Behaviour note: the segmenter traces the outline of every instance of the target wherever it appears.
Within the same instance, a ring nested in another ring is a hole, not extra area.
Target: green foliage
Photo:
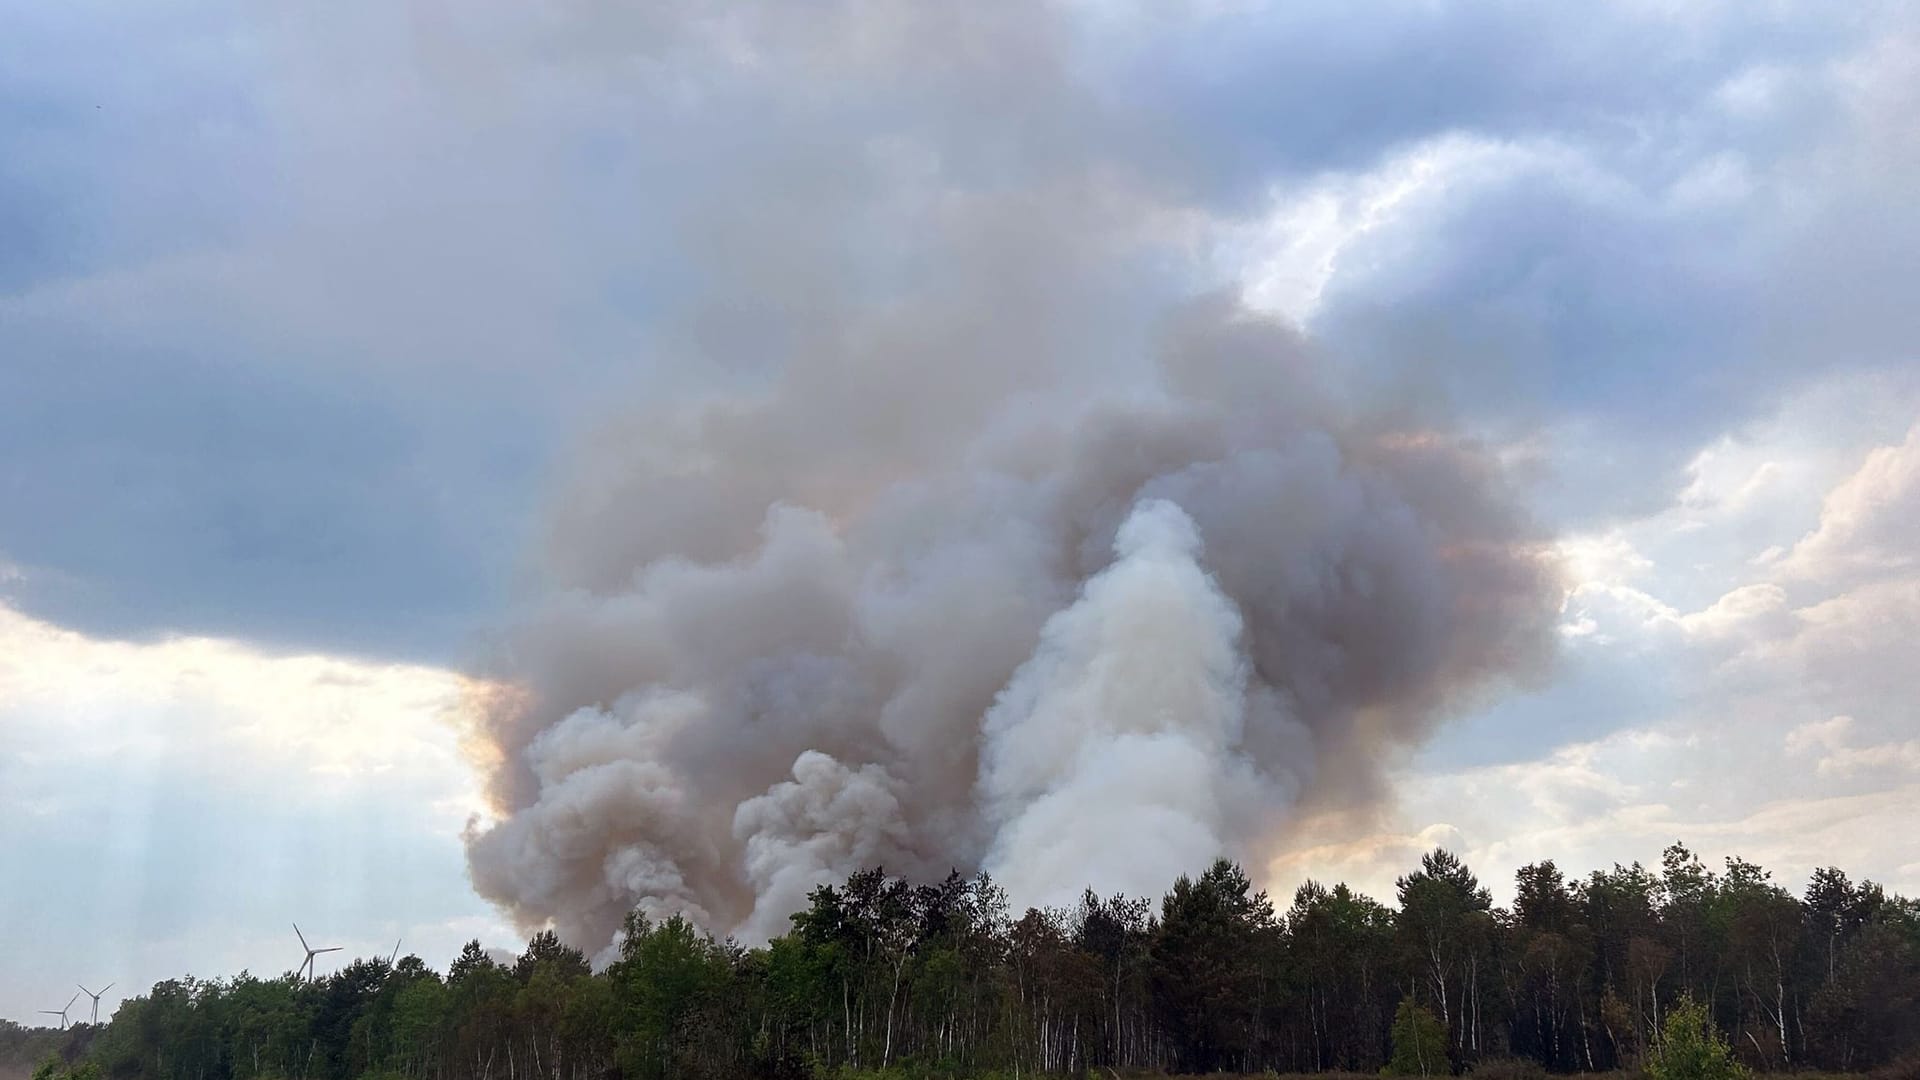
[[[1154,993],[1172,1024],[1177,1065],[1192,1072],[1207,1072],[1229,1067],[1246,1068],[1253,1045],[1263,956],[1276,951],[1279,928],[1265,892],[1256,892],[1240,867],[1224,859],[1216,861],[1196,882],[1182,876],[1163,902],[1160,932],[1154,947]]]
[[[1293,999],[1307,1002],[1312,1059],[1293,1063],[1323,1069],[1370,1070],[1379,1066],[1382,1038],[1399,996],[1384,974],[1394,968],[1398,959],[1394,916],[1388,908],[1339,884],[1330,889],[1310,880],[1299,887],[1285,919],[1283,950],[1288,962],[1284,969]]]
[[[1433,1012],[1404,998],[1396,1012],[1391,1031],[1392,1055],[1381,1073],[1391,1076],[1431,1076],[1451,1072],[1447,1055],[1447,1032],[1441,1021]]]
[[[37,1066],[32,1075],[32,1080],[101,1080],[102,1074],[99,1064],[92,1062],[83,1062],[70,1066],[57,1055],[50,1055]]]
[[[637,912],[627,918],[618,961],[607,971],[612,991],[604,1013],[618,1021],[617,1059],[624,1075],[648,1078],[677,1074],[698,1054],[696,1015],[717,1004],[731,974],[731,959],[724,948],[697,930],[679,914],[655,925]]]
[[[749,1076],[780,1080],[947,1080],[1069,1076],[1113,1079],[1177,1070],[1280,1076],[1442,1075],[1458,1067],[1480,1080],[1536,1080],[1553,1073],[1650,1066],[1656,1080],[1734,1080],[1741,1065],[1885,1071],[1920,1050],[1920,905],[1830,869],[1817,873],[1802,900],[1738,858],[1715,874],[1676,844],[1656,872],[1631,864],[1569,879],[1550,861],[1520,869],[1512,911],[1496,910],[1474,873],[1455,855],[1435,850],[1399,882],[1397,910],[1341,886],[1304,882],[1281,914],[1238,865],[1221,860],[1157,898],[1084,894],[1073,908],[1010,912],[1005,892],[985,874],[918,884],[871,869],[814,890],[788,933],[754,949],[715,939],[684,918],[629,917],[604,971],[553,933],[537,934],[518,957],[497,957],[470,941],[441,976],[418,958],[357,960],[311,983],[294,977],[168,980],[122,1003],[108,1024],[51,1030],[0,1023],[0,1080],[215,1080],[695,1080]]]
[[[1749,1071],[1736,1060],[1726,1040],[1714,1025],[1705,1006],[1686,997],[1669,1009],[1646,1069],[1652,1080],[1744,1080]]]

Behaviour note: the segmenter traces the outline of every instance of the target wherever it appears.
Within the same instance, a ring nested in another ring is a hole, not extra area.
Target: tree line
[[[542,932],[510,963],[470,942],[443,975],[417,957],[362,959],[314,982],[293,977],[169,980],[122,1004],[108,1024],[67,1032],[66,1061],[109,1080],[588,1080],[880,1072],[935,1076],[1141,1070],[1262,1072],[1379,1071],[1416,1050],[1421,1072],[1458,1072],[1521,1060],[1559,1073],[1646,1067],[1674,1010],[1694,1010],[1749,1068],[1864,1070],[1920,1054],[1920,904],[1826,868],[1796,897],[1757,866],[1734,857],[1717,873],[1676,843],[1656,871],[1634,863],[1571,880],[1551,861],[1520,868],[1512,908],[1499,908],[1460,858],[1437,849],[1398,882],[1392,908],[1344,886],[1304,883],[1283,910],[1224,859],[1159,898],[1086,895],[1072,909],[1012,911],[1003,890],[985,875],[918,884],[872,869],[814,891],[787,934],[755,949],[709,937],[684,919],[629,915],[614,958],[596,973],[581,952]]]

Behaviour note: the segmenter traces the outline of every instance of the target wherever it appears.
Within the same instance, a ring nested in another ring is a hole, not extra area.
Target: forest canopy
[[[709,937],[683,918],[628,917],[614,958],[600,970],[550,931],[536,935],[519,958],[503,963],[471,941],[443,974],[418,957],[361,959],[320,978],[171,979],[122,1004],[107,1024],[53,1032],[0,1024],[0,1067],[51,1054],[45,1077],[112,1080],[567,1080],[888,1071],[902,1075],[1083,1074],[1089,1070],[1498,1072],[1513,1064],[1562,1072],[1673,1068],[1681,1049],[1660,1058],[1663,1025],[1726,1059],[1728,1068],[1868,1070],[1920,1054],[1920,904],[1827,867],[1797,896],[1738,857],[1715,872],[1677,843],[1654,870],[1635,863],[1570,879],[1550,860],[1519,869],[1512,908],[1500,908],[1460,858],[1437,849],[1397,882],[1395,905],[1309,880],[1283,910],[1225,859],[1196,878],[1180,877],[1161,898],[1086,895],[1072,909],[1010,911],[1004,891],[985,875],[918,884],[872,869],[815,890],[787,933],[756,949]]]

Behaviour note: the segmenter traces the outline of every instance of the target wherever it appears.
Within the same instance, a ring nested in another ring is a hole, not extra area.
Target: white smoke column
[[[997,828],[985,865],[1013,895],[1035,904],[1065,905],[1091,882],[1145,896],[1235,845],[1227,834],[1229,808],[1259,785],[1239,746],[1244,732],[1247,665],[1240,647],[1242,616],[1200,564],[1201,539],[1194,521],[1172,501],[1147,499],[1136,506],[1114,538],[1115,563],[1088,581],[1078,601],[1047,620],[1036,655],[1021,668],[985,720],[980,789],[988,821]]]

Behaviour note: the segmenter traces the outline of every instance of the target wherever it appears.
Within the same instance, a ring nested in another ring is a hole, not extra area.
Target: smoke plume
[[[1383,408],[1292,328],[1195,286],[1181,266],[1185,189],[1071,77],[1073,46],[1054,9],[1024,5],[847,5],[804,27],[744,6],[727,23],[725,56],[753,54],[745,75],[699,33],[676,33],[691,105],[744,134],[688,147],[681,166],[699,182],[647,209],[683,231],[688,288],[661,304],[652,352],[678,372],[584,441],[556,503],[540,558],[542,593],[502,639],[493,674],[510,686],[482,718],[499,816],[468,840],[475,886],[519,919],[591,950],[609,944],[628,909],[687,913],[710,929],[758,939],[781,932],[810,889],[866,865],[919,876],[988,868],[1020,903],[1062,902],[1084,886],[1147,892],[1223,853],[1260,866],[1303,810],[1370,806],[1392,754],[1424,737],[1454,703],[1539,661],[1557,594],[1492,456],[1428,411]]]
[[[1274,762],[1276,775],[1265,775],[1241,750],[1248,706],[1246,662],[1240,651],[1241,616],[1198,563],[1200,541],[1193,520],[1167,500],[1143,500],[1119,528],[1114,544],[1115,563],[1089,580],[1077,602],[1047,620],[1035,655],[1017,673],[985,720],[980,778],[982,814],[993,831],[985,865],[1012,894],[1059,906],[1067,903],[1092,881],[1144,895],[1189,869],[1193,857],[1238,848],[1244,827],[1232,828],[1229,815],[1267,804],[1283,806],[1292,770],[1310,766],[1310,761]],[[1115,866],[1114,852],[1128,852],[1126,863]]]

